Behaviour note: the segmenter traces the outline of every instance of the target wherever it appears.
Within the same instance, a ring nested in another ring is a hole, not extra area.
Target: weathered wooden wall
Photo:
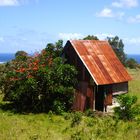
[[[70,43],[67,43],[64,52],[64,56],[67,60],[67,64],[68,63],[75,66],[78,71],[78,77],[77,75],[78,83],[76,87],[76,91],[74,99],[73,109],[79,111],[83,111],[86,109],[94,109],[94,108],[98,110],[103,110],[104,104],[104,90],[106,86],[108,87],[108,85],[105,86],[98,86],[98,89],[96,84],[95,84],[88,71],[79,57]],[[108,93],[105,101],[106,105],[111,105],[112,103],[112,88]],[[97,106],[94,106],[95,105]]]
[[[113,95],[121,94],[129,92],[128,91],[128,82],[123,82],[121,83],[113,84],[112,87],[112,91]]]
[[[75,94],[74,104],[73,105],[73,109],[79,111],[83,111],[87,109],[93,109],[94,95],[93,91],[93,87],[92,86],[88,86],[90,85],[86,82],[79,82],[78,87]]]
[[[77,54],[69,42],[67,45],[67,46],[64,51],[65,51],[65,58],[67,59],[67,63],[68,63],[75,66],[78,71],[77,80],[78,78],[78,83],[76,87],[76,91],[74,100],[73,109],[79,111],[83,111],[87,108],[89,108],[93,109],[94,96],[93,93],[93,86],[90,86],[90,79],[91,77],[89,73],[83,64],[83,62],[82,62]]]

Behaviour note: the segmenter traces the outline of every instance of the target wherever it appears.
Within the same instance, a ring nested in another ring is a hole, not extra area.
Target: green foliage
[[[83,40],[99,40],[97,36],[91,35],[89,35],[85,37],[84,36]]]
[[[85,115],[89,117],[94,117],[95,116],[95,112],[93,110],[89,109],[85,111]]]
[[[64,113],[63,115],[65,120],[70,120],[71,122],[71,127],[75,127],[75,126],[79,125],[82,120],[83,113],[81,112],[75,111],[77,112],[68,113]]]
[[[127,59],[126,64],[126,66],[132,69],[136,69],[138,66],[138,64],[136,60],[132,58],[128,58],[130,59]]]
[[[3,90],[3,85],[2,87],[3,83],[3,79],[4,80],[6,75],[5,72],[6,71],[5,64],[0,64],[0,90]]]
[[[11,110],[13,109],[9,107],[9,102],[2,101],[3,96],[4,95],[0,94],[0,139],[5,140],[9,140],[18,139],[22,140],[29,139],[52,140],[59,139],[69,140],[73,139],[92,140],[127,140],[128,138],[131,140],[139,140],[140,138],[140,115],[136,115],[136,119],[129,121],[124,121],[120,119],[115,119],[115,118],[111,116],[107,116],[107,114],[103,116],[99,115],[95,112],[95,116],[94,118],[85,116],[82,117],[82,120],[79,125],[75,125],[75,127],[71,127],[71,123],[72,115],[74,113],[64,113],[63,112],[64,116],[60,115],[53,114],[53,113],[54,112],[50,111],[46,114],[42,113],[37,114],[29,113],[26,112],[23,114],[16,113]],[[138,69],[129,69],[129,73],[133,76],[133,80],[131,82],[130,80],[129,89],[129,95],[134,95],[138,97],[138,105],[140,102],[140,93],[139,95],[140,87],[139,85],[140,81],[140,70]],[[41,101],[44,97],[40,95],[39,97]],[[67,115],[66,119],[64,119],[65,117]],[[131,106],[135,106],[135,104]],[[139,108],[136,109],[140,110]]]
[[[18,60],[24,61],[27,60],[28,54],[24,51],[17,51],[15,54],[15,59]]]
[[[51,43],[47,44],[46,49],[45,47],[45,51],[49,54],[46,56],[54,58],[59,57],[60,57],[61,54],[63,49],[63,40],[58,40],[55,44]]]
[[[77,125],[79,125],[82,119],[82,115],[84,115],[80,112],[75,112],[72,114],[71,127],[73,127]]]
[[[118,39],[120,38],[117,36],[113,37],[107,37],[107,39],[109,43],[112,47],[117,56],[122,63],[122,64],[126,65],[126,54],[124,52],[124,45],[122,39]]]
[[[45,112],[51,110],[59,114],[70,109],[73,102],[73,99],[74,87],[76,83],[76,78],[77,72],[74,67],[67,64],[64,64],[64,60],[61,58],[59,56],[62,50],[62,43],[64,43],[60,40],[54,44],[48,44],[46,48],[40,53],[41,54],[37,53],[33,57],[27,56],[25,52],[20,51],[16,53],[16,55],[15,59],[8,63],[6,65],[5,77],[2,82],[4,96],[4,100],[11,101],[16,105],[18,110],[25,111],[41,112]],[[26,56],[26,59],[22,59],[24,58],[21,56]]]
[[[84,129],[80,130],[78,130],[72,134],[71,135],[71,140],[83,140],[84,133]]]
[[[63,115],[65,120],[70,120],[71,118],[72,113],[64,113]]]
[[[120,105],[121,106],[117,107],[114,109],[116,117],[120,119],[127,120],[131,120],[135,119],[136,116],[140,114],[140,105],[136,105],[137,99],[137,97],[135,96],[125,95],[121,95],[118,97],[118,101]]]
[[[57,114],[62,114],[65,110],[65,104],[62,102],[58,100],[55,100],[53,104],[52,110]]]

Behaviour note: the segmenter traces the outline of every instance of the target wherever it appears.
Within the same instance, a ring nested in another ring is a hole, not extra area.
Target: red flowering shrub
[[[52,110],[55,112],[59,113],[63,111],[67,111],[71,107],[73,100],[72,101],[73,98],[74,86],[76,82],[76,78],[75,78],[77,73],[74,67],[67,64],[64,64],[64,60],[58,56],[63,48],[59,47],[61,46],[57,47],[57,42],[56,45],[49,44],[42,52],[32,57],[27,55],[21,56],[23,57],[15,56],[17,57],[6,65],[7,71],[4,73],[6,73],[6,77],[3,83],[5,97],[4,98],[5,100],[12,101],[16,106],[19,110],[26,111],[43,112],[47,111]],[[23,53],[21,54],[25,54],[27,53]]]

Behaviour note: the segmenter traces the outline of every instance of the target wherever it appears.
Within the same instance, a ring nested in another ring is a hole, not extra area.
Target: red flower
[[[33,76],[32,75],[28,75],[27,78],[33,78]]]
[[[38,67],[34,67],[33,70],[38,70]]]
[[[11,80],[9,81],[14,81],[19,80],[19,78],[13,77],[9,79]]]

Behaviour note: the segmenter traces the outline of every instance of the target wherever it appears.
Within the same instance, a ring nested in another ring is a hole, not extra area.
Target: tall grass
[[[0,140],[91,140],[89,139],[98,140],[139,140],[140,138],[140,120],[138,117],[137,121],[127,121],[117,120],[112,117],[108,116],[100,116],[96,115],[93,117],[89,117],[82,115],[82,119],[77,124],[73,126],[71,125],[73,120],[71,113],[66,113],[67,117],[64,117],[64,115],[58,116],[51,113],[47,114],[21,114],[15,113],[9,109],[3,107],[9,104],[8,102],[3,102],[2,99],[3,97],[1,93],[0,96]],[[140,104],[140,70],[129,70],[130,73],[134,79],[129,83],[129,94],[138,96],[138,101]]]
[[[131,69],[128,70],[130,74],[132,77],[132,81],[129,82],[129,94],[134,95],[138,97],[138,102],[140,105],[140,69],[136,69],[130,70]]]

